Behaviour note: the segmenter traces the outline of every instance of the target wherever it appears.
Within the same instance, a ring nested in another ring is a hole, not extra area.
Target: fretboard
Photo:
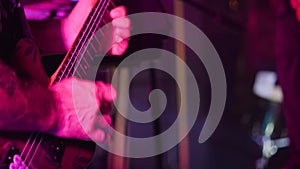
[[[101,43],[100,38],[105,38],[103,33],[100,32],[97,37],[93,37],[93,43],[89,43],[90,39],[99,28],[102,25],[106,23],[104,19],[107,13],[108,9],[111,9],[112,4],[111,0],[99,0],[91,11],[84,24],[80,32],[77,37],[72,46],[66,55],[62,63],[54,75],[52,82],[52,84],[60,81],[63,79],[74,75],[75,70],[76,71],[76,75],[80,78],[87,76],[90,65],[94,61],[95,57],[94,55],[101,47]],[[89,50],[85,50],[88,42],[89,44]]]

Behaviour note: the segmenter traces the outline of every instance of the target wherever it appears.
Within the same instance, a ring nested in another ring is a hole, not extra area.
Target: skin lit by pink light
[[[128,46],[128,40],[127,38],[130,33],[130,20],[126,16],[126,8],[123,6],[118,6],[110,11],[110,17],[112,18],[112,22],[113,27],[112,27],[110,32],[107,37],[104,37],[109,41],[116,42],[112,44],[110,54],[115,55],[122,55],[126,50]],[[76,37],[79,33],[86,19],[97,1],[92,1],[80,0],[76,5],[71,12],[68,17],[64,18],[62,22],[62,34],[64,43],[66,49],[70,49]]]
[[[300,0],[290,0],[291,5],[296,11],[296,16],[298,21],[300,21]]]

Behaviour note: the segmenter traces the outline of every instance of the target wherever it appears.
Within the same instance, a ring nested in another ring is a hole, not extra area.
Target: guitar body
[[[22,158],[27,166],[30,162],[30,169],[82,169],[87,167],[93,156],[95,148],[95,143],[88,141],[83,141],[75,140],[63,139],[48,135],[35,133],[6,132],[0,132],[0,169],[8,169],[11,162],[13,162],[14,155],[22,155]],[[29,139],[31,143],[26,144]],[[37,148],[38,144],[40,146]],[[23,149],[25,151],[22,153]]]

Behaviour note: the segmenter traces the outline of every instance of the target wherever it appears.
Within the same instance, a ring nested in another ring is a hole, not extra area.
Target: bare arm
[[[99,116],[98,112],[101,105],[102,101],[111,101],[115,99],[116,93],[110,85],[106,85],[100,82],[95,83],[90,81],[86,81],[72,78],[63,81],[51,86],[50,91],[47,87],[49,80],[43,69],[39,52],[34,42],[29,38],[23,38],[17,43],[15,52],[10,61],[13,70],[1,62],[0,67],[1,71],[0,76],[0,114],[1,118],[0,123],[0,130],[33,131],[46,132],[54,135],[68,138],[85,139],[93,138],[98,141],[103,141],[105,133],[103,129],[110,125],[103,120],[110,121],[110,116]],[[79,105],[73,103],[73,98],[79,98]],[[87,124],[84,131],[79,122]],[[19,78],[21,74],[28,76],[30,78]],[[75,86],[78,90],[72,91]],[[18,77],[14,71],[19,72]],[[71,86],[75,83],[78,85]]]
[[[53,114],[55,107],[53,94],[46,88],[35,82],[31,81],[25,81],[18,79],[14,71],[7,66],[0,62],[0,98],[0,117],[1,115],[0,128],[2,130],[31,131],[50,132],[56,124],[56,116]]]
[[[36,22],[31,22],[30,25],[33,35],[37,42],[43,53],[47,54],[60,53],[65,53],[70,48],[74,41],[76,37],[79,33],[84,24],[84,23],[90,12],[95,5],[98,0],[80,0],[75,6],[69,15],[69,16],[61,20],[40,21]],[[126,8],[122,6],[113,9],[110,13],[110,17],[114,19],[111,35],[105,38],[114,40],[118,42],[112,47],[111,55],[120,55],[124,53],[127,48],[128,44],[128,39],[126,39],[130,34],[130,20],[124,16],[126,16]],[[123,19],[116,20],[121,17]]]
[[[116,98],[116,93],[110,85],[99,82],[96,83],[72,78],[63,80],[63,81],[52,86],[50,90],[44,87],[37,82],[19,79],[12,69],[0,62],[0,114],[1,118],[0,123],[0,130],[13,131],[33,131],[42,132],[65,138],[81,139],[86,140],[92,139],[99,142],[107,140],[106,134],[108,134],[105,128],[108,128],[111,122],[111,119],[109,115],[101,115],[98,113],[101,102],[103,100],[110,102]]]
[[[100,117],[98,112],[102,101],[111,101],[115,99],[116,93],[111,86],[100,82],[95,83],[91,81],[81,80],[73,78],[66,79],[53,85],[49,89],[47,85],[48,78],[43,79],[39,77],[45,75],[40,60],[40,55],[34,42],[28,38],[23,38],[18,43],[12,60],[15,70],[12,69],[0,62],[0,114],[1,118],[0,123],[0,130],[19,131],[35,131],[44,132],[58,136],[68,138],[84,139],[86,140],[91,137],[95,140],[104,142],[106,133],[102,130],[110,125],[102,120],[110,121],[110,116]],[[83,129],[80,123],[89,125]],[[22,76],[24,72],[31,77]],[[20,72],[18,75],[14,72],[16,70]],[[79,99],[75,103],[74,100]]]
[[[8,53],[0,53],[1,57],[6,57],[5,61],[0,60],[0,130],[34,131],[39,131],[46,132],[56,125],[56,116],[54,116],[55,109],[54,98],[51,91],[47,90],[48,83],[48,79],[44,72],[41,62],[40,54],[34,42],[31,40],[30,35],[22,8],[15,8],[14,12],[10,14],[5,23],[9,23],[3,33],[7,34],[9,38],[8,41],[17,41],[10,45]],[[10,10],[1,5],[0,10],[9,13]]]
[[[32,31],[33,35],[37,42],[43,53],[47,54],[60,53],[64,53],[68,51],[82,27],[86,19],[96,2],[95,0],[80,0],[75,6],[69,15],[65,18],[60,20],[56,19],[49,20],[43,21],[33,21],[29,22],[30,27]]]

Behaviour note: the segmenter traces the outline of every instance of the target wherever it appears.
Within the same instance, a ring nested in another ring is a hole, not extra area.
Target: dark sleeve
[[[19,39],[23,38],[24,37],[32,37],[30,30],[27,23],[23,8],[21,4],[18,0],[1,0],[0,3],[0,54],[1,59],[7,61],[8,59],[11,55],[15,46]]]
[[[11,131],[38,131],[45,132],[52,131],[52,124],[48,125],[44,122],[49,122],[52,118],[55,119],[55,111],[56,107],[55,98],[52,92],[46,87],[41,86],[39,83],[18,78],[18,77],[12,69],[0,61],[0,102],[0,114],[1,118],[0,123],[0,131],[4,130]],[[55,122],[53,124],[56,124],[56,120],[53,120]]]

